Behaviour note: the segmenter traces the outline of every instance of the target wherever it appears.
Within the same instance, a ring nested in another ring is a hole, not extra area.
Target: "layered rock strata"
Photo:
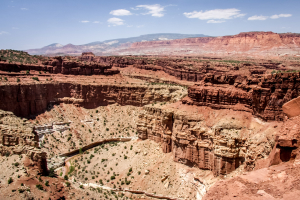
[[[27,116],[41,113],[55,104],[64,103],[73,104],[87,108],[95,108],[99,106],[104,106],[115,103],[122,105],[128,105],[141,106],[152,103],[157,102],[176,101],[186,94],[186,90],[182,91],[182,87],[176,86],[169,87],[165,86],[147,86],[117,85],[100,85],[80,84],[68,82],[58,82],[54,83],[28,84],[19,85],[15,84],[9,85],[0,85],[0,109],[8,111],[11,111],[18,116]]]
[[[295,55],[299,55],[300,43],[300,35],[291,33],[281,34],[270,32],[244,32],[236,35],[217,37],[211,37],[191,38],[162,41],[153,41],[137,42],[132,44],[130,49],[124,49],[119,53],[128,54],[135,54],[134,52],[139,52],[139,54],[158,55],[182,55],[186,54],[195,55],[199,54],[206,55],[213,54],[211,55],[226,56],[235,55],[254,56],[252,55],[261,56]]]
[[[120,70],[112,69],[112,65],[108,64],[109,63],[92,62],[93,58],[92,56],[88,56],[84,55],[83,57],[79,57],[80,61],[76,60],[68,59],[64,59],[61,57],[55,57],[43,62],[42,65],[24,64],[19,64],[3,62],[0,62],[0,71],[18,72],[27,70],[31,70],[40,71],[56,74],[61,73],[61,74],[84,75],[109,75],[118,74]]]
[[[266,120],[284,120],[285,115],[282,111],[282,105],[287,102],[299,96],[300,94],[300,78],[299,73],[280,73],[271,75],[251,77],[225,76],[207,75],[202,84],[197,84],[189,88],[188,94],[188,98],[184,99],[183,102],[190,105],[209,106],[218,109],[224,108],[227,109],[242,110],[250,112]]]
[[[39,147],[38,141],[38,137],[35,131],[33,126],[28,122],[17,117],[12,114],[14,113],[2,111],[0,109],[0,152],[1,156],[15,154],[21,155],[19,154],[25,154],[38,166],[39,172],[43,174],[47,174],[47,168],[46,153],[41,151]]]
[[[245,162],[245,169],[253,169],[255,165],[255,160],[260,157],[267,157],[274,144],[274,140],[271,139],[263,144],[260,143],[262,133],[259,133],[258,127],[262,128],[263,126],[251,120],[252,116],[244,112],[232,111],[215,111],[203,106],[199,108],[191,106],[178,105],[183,109],[187,108],[193,111],[182,111],[172,108],[162,108],[150,106],[145,106],[143,111],[139,116],[139,120],[137,125],[138,133],[140,139],[150,139],[161,144],[164,153],[168,153],[172,152],[174,161],[193,166],[213,171],[214,175],[224,175],[233,171]],[[264,139],[272,133],[271,129],[268,124],[264,128]],[[210,115],[219,116],[214,118]],[[232,116],[239,116],[238,119]]]

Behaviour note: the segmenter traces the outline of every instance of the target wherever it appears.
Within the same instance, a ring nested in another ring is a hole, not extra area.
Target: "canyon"
[[[167,198],[172,199],[221,199],[261,197],[266,198],[282,198],[286,195],[293,196],[288,189],[277,185],[277,181],[284,180],[291,184],[298,180],[299,140],[299,85],[300,81],[299,60],[294,56],[270,58],[238,58],[232,59],[201,55],[193,56],[135,56],[97,56],[91,52],[86,52],[79,56],[32,56],[22,52],[3,50],[0,63],[0,151],[8,172],[0,175],[3,179],[12,178],[12,183],[1,182],[0,191],[5,193],[5,198],[10,199],[11,190],[17,190],[21,181],[27,181],[27,185],[37,197],[46,196],[51,198],[50,191],[55,191],[46,185],[44,190],[36,189],[38,183],[52,182],[61,188],[59,195],[62,198],[86,197],[88,192],[90,198],[109,198],[116,199],[125,197],[135,199]],[[197,45],[208,43],[212,49],[215,40],[219,40],[218,44],[227,42],[228,49],[233,48],[230,44],[243,42],[249,44],[245,51],[250,51],[256,45],[266,46],[265,50],[257,48],[257,52],[290,45],[291,41],[298,42],[296,34],[255,33],[251,32],[219,38],[191,38],[178,40],[145,42],[133,44],[134,48],[145,49],[152,45],[176,45],[182,40],[186,40],[184,44],[193,43]],[[16,171],[16,158],[22,167]],[[291,55],[297,51],[291,47]],[[297,195],[298,188],[291,190]],[[27,190],[24,195],[30,194]]]

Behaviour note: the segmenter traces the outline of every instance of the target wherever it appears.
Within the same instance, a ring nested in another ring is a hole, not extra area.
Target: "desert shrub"
[[[49,186],[49,182],[48,180],[45,182],[45,186]]]
[[[70,186],[70,182],[67,181],[66,184],[67,188],[68,187]]]
[[[83,185],[78,186],[82,189],[83,189]]]
[[[11,184],[13,181],[14,180],[10,177],[8,180],[8,184]]]
[[[21,79],[17,78],[17,82],[20,82],[20,80]]]
[[[67,175],[65,175],[64,178],[66,180],[68,180],[69,179]]]
[[[43,190],[43,186],[39,184],[36,185],[36,186],[39,190]]]
[[[75,166],[71,165],[69,170],[68,174],[70,174],[75,170]]]
[[[49,171],[49,177],[56,177],[56,174],[53,167],[51,167]]]

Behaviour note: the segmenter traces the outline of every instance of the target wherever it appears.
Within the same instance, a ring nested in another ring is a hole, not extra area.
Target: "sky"
[[[300,0],[195,0],[109,0],[0,0],[0,49],[10,49],[23,50],[43,47],[53,43],[58,43],[65,45],[70,43],[75,45],[86,44],[92,42],[112,39],[132,37],[146,34],[163,33],[202,34],[213,36],[235,35],[241,32],[256,31],[271,31],[279,33],[289,32],[300,33],[300,11]]]

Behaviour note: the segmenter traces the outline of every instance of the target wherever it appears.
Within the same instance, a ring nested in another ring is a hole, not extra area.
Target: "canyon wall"
[[[280,73],[271,75],[251,77],[223,76],[218,76],[210,75],[206,76],[202,84],[196,84],[188,89],[188,98],[184,99],[183,102],[190,105],[205,106],[209,106],[216,109],[228,109],[241,110],[251,112],[255,115],[265,120],[283,120],[285,115],[282,110],[283,104],[299,96],[300,94],[300,77],[299,73]]]
[[[84,55],[83,57],[79,57],[80,61],[76,60],[72,60],[64,59],[63,61],[62,57],[55,57],[43,62],[42,64],[20,64],[4,62],[0,62],[0,71],[18,72],[23,71],[32,70],[51,73],[56,74],[61,73],[61,74],[84,75],[111,75],[120,73],[119,70],[111,69],[112,65],[106,63],[94,62],[86,60],[91,57]]]
[[[128,105],[141,106],[152,103],[157,102],[175,101],[180,99],[186,92],[182,90],[182,87],[176,86],[169,87],[163,86],[147,86],[115,85],[99,85],[81,84],[66,82],[56,82],[52,83],[28,84],[17,85],[19,84],[3,85],[0,86],[0,109],[8,111],[12,111],[15,115],[25,117],[38,114],[43,112],[48,108],[55,104],[62,103],[70,103],[87,108],[95,108],[99,106],[104,106],[115,103],[122,105]]]
[[[9,156],[7,155],[17,154],[19,155],[24,154],[38,167],[39,173],[45,175],[48,173],[47,168],[46,153],[41,151],[39,147],[38,141],[38,137],[31,123],[24,120],[15,116],[12,112],[8,112],[0,110],[0,155],[5,156],[3,155]]]
[[[210,54],[223,56],[226,55],[254,55],[258,56],[275,55],[299,55],[300,47],[300,35],[291,33],[281,34],[270,32],[247,32],[229,36],[213,37],[191,38],[162,41],[149,41],[133,43],[130,48],[121,50],[119,53],[124,54],[134,54],[135,51],[143,54],[162,55],[181,55],[188,54],[192,55],[197,54]]]
[[[145,106],[143,111],[139,116],[139,120],[137,124],[138,134],[140,139],[150,139],[160,144],[164,153],[168,153],[172,152],[174,161],[193,166],[213,171],[214,175],[224,175],[230,173],[243,164],[245,168],[250,170],[254,168],[256,159],[268,156],[274,145],[274,137],[272,140],[270,134],[275,130],[268,124],[264,126],[251,120],[251,114],[240,111],[230,111],[226,110],[220,111],[202,107],[189,106],[179,105],[180,110],[172,108],[164,108],[149,106]],[[266,137],[270,137],[269,141],[266,141]],[[190,110],[185,111],[185,107]],[[262,145],[261,140],[265,140]],[[263,133],[260,131],[264,129]]]

